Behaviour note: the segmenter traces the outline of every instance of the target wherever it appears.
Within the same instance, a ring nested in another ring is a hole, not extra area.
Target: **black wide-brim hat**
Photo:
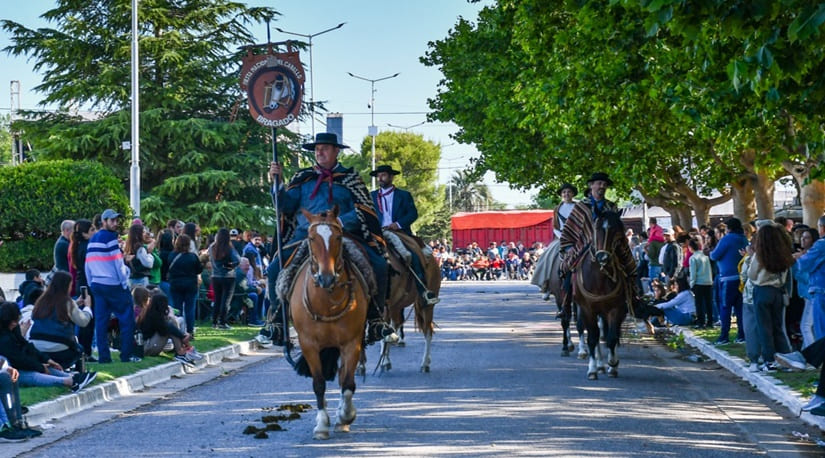
[[[587,182],[588,185],[595,181],[600,181],[598,180],[604,181],[606,182],[608,186],[612,186],[613,182],[606,173],[600,172],[596,172],[591,175]]]
[[[391,175],[397,175],[401,173],[400,171],[394,170],[391,166],[387,165],[379,165],[375,170],[371,171],[369,175],[373,177],[375,177],[380,173],[385,172]]]
[[[560,196],[565,189],[570,189],[572,192],[574,196],[578,194],[578,192],[577,188],[573,185],[569,183],[563,183],[563,184],[558,190],[556,194]]]
[[[317,133],[315,139],[315,141],[310,143],[306,143],[302,145],[302,148],[306,150],[314,151],[316,145],[323,144],[329,144],[337,147],[343,149],[349,148],[348,146],[340,143],[338,141],[337,135],[334,133]]]

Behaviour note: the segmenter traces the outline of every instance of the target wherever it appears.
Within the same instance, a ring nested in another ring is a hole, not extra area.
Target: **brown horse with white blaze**
[[[318,410],[314,432],[314,439],[328,439],[330,426],[325,400],[326,381],[334,379],[337,372],[341,393],[341,400],[338,407],[336,431],[347,432],[357,413],[352,400],[355,390],[355,371],[361,354],[369,296],[366,283],[358,270],[343,258],[343,230],[337,219],[339,211],[337,205],[332,210],[315,215],[301,210],[309,222],[308,237],[309,256],[298,271],[290,297],[292,321],[297,332],[302,355],[296,367],[299,374],[312,377]],[[342,365],[338,369],[339,356]]]

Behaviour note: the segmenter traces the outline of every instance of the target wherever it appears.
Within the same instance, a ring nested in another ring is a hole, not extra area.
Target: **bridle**
[[[353,301],[352,273],[348,264],[343,258],[343,243],[339,243],[337,252],[333,259],[335,260],[334,271],[334,282],[328,287],[321,287],[321,280],[320,265],[312,248],[314,239],[320,226],[325,226],[329,228],[334,236],[343,234],[342,226],[336,222],[321,221],[311,223],[308,229],[309,256],[306,262],[310,264],[305,271],[305,277],[302,298],[302,302],[306,310],[313,320],[324,322],[333,322],[338,320],[349,311],[347,305]],[[326,292],[328,296],[330,310],[341,309],[332,315],[320,315],[313,310],[309,300],[309,288],[310,278],[316,288]],[[341,287],[346,288],[346,294],[341,295],[337,300],[333,294]]]

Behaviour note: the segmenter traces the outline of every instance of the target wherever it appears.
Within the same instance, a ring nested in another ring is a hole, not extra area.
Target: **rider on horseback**
[[[370,192],[375,207],[378,211],[378,215],[382,228],[403,232],[412,237],[411,225],[418,219],[418,213],[412,195],[407,191],[397,188],[393,184],[394,176],[401,173],[388,165],[380,165],[374,170],[370,172],[370,176],[377,177],[379,189]],[[436,305],[439,301],[437,295],[427,289],[424,283],[426,279],[423,266],[418,255],[412,254],[410,267],[417,278],[415,284],[420,294],[427,305]]]
[[[285,244],[277,255],[284,264],[288,261],[299,244],[306,239],[309,225],[307,219],[299,210],[304,209],[312,213],[319,213],[332,209],[336,204],[340,209],[339,220],[346,234],[362,245],[376,276],[377,293],[370,302],[367,314],[368,329],[367,338],[370,343],[382,339],[391,342],[399,340],[393,328],[383,321],[382,316],[385,305],[389,280],[387,260],[384,256],[383,240],[380,234],[380,227],[365,184],[358,174],[350,168],[343,167],[337,160],[340,149],[349,147],[339,143],[335,133],[317,133],[315,142],[304,144],[302,148],[315,152],[316,166],[299,170],[288,185],[272,191],[278,193],[277,200],[284,229],[282,235]],[[283,310],[276,296],[276,282],[282,264],[273,258],[268,270],[268,291],[271,307],[276,307],[275,311],[268,314],[267,324],[260,334],[267,337],[275,343],[282,344],[287,335],[283,327]],[[280,163],[272,162],[269,170],[270,178],[283,175]]]
[[[617,205],[605,198],[606,189],[614,183],[606,173],[598,172],[591,175],[587,183],[589,189],[585,192],[586,198],[576,203],[569,215],[563,228],[560,243],[561,257],[560,274],[563,278],[563,296],[562,301],[563,313],[568,314],[571,309],[572,301],[572,287],[571,276],[581,259],[589,248],[586,237],[593,233],[593,225],[596,219],[606,211],[619,212]],[[623,237],[616,247],[614,252],[627,279],[627,287],[632,289],[633,307],[639,302],[639,294],[636,290],[636,264],[628,245],[627,239]]]

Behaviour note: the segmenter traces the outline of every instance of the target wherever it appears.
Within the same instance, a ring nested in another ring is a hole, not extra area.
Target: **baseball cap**
[[[673,235],[674,232],[673,232],[672,228],[664,228],[663,230],[663,234],[666,235]]]
[[[230,233],[230,236],[237,236],[239,233],[237,229],[231,229],[229,233]]]
[[[117,212],[112,209],[105,209],[101,216],[101,219],[105,220],[110,219],[114,219],[119,217],[123,215]]]

